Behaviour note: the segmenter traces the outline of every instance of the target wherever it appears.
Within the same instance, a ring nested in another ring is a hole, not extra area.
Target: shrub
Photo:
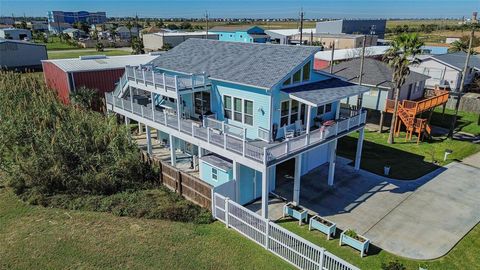
[[[390,262],[388,264],[382,263],[381,268],[383,270],[404,270],[407,268],[404,265],[397,261],[394,261]]]
[[[152,181],[144,181],[150,172],[150,168],[139,160],[139,152],[135,144],[128,139],[128,131],[123,125],[117,125],[115,117],[105,117],[98,113],[80,109],[65,105],[57,99],[55,93],[47,88],[39,76],[25,76],[10,72],[1,72],[0,77],[0,154],[0,171],[4,172],[7,183],[18,194],[31,197],[32,202],[40,200],[39,194],[46,196],[58,194],[83,195],[108,195],[127,190],[152,186]]]

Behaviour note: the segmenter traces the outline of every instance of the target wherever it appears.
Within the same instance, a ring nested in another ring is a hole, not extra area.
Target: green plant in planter
[[[346,231],[345,232],[344,234],[349,237],[356,239],[358,238],[358,235],[354,230],[350,229]]]

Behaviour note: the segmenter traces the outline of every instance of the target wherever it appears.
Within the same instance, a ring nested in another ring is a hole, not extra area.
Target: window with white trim
[[[248,100],[244,100],[244,123],[248,125],[252,125],[253,127],[253,101]]]
[[[287,100],[288,101],[283,101],[281,104],[281,116],[280,127],[284,127],[283,126],[288,124],[289,120],[289,101]]]
[[[230,96],[225,95],[224,98],[224,117],[227,119],[232,119],[232,97]]]
[[[242,99],[238,98],[234,98],[234,120],[240,122],[242,122]]]
[[[332,104],[330,103],[331,104],[322,105],[318,107],[317,108],[317,116],[320,116],[324,114],[328,113],[332,111]]]
[[[218,180],[218,173],[217,169],[213,168],[212,169],[212,179],[216,181]]]
[[[298,119],[299,111],[299,102],[296,100],[291,100],[291,107],[290,120],[290,124],[291,124],[295,123]]]

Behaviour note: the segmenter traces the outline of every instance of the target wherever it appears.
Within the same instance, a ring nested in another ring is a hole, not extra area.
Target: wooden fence
[[[204,208],[211,210],[212,204],[211,200],[213,187],[196,177],[187,173],[183,172],[167,163],[158,159],[150,157],[145,151],[141,151],[141,157],[142,161],[148,164],[156,166],[159,170],[159,182],[171,190],[181,195],[190,201]]]

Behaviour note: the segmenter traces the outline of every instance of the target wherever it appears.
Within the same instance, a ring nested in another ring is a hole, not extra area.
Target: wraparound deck
[[[203,123],[190,119],[182,119],[177,116],[166,113],[155,108],[140,105],[129,100],[116,97],[109,93],[106,94],[107,109],[164,131],[183,140],[191,142],[204,148],[210,151],[229,156],[233,155],[243,158],[251,165],[255,167],[260,164],[270,166],[303,152],[335,139],[343,136],[364,126],[366,118],[366,112],[362,111],[357,111],[329,126],[323,126],[301,135],[287,140],[273,142],[269,143],[260,139],[250,140],[245,137],[245,129],[212,119],[208,119]]]

